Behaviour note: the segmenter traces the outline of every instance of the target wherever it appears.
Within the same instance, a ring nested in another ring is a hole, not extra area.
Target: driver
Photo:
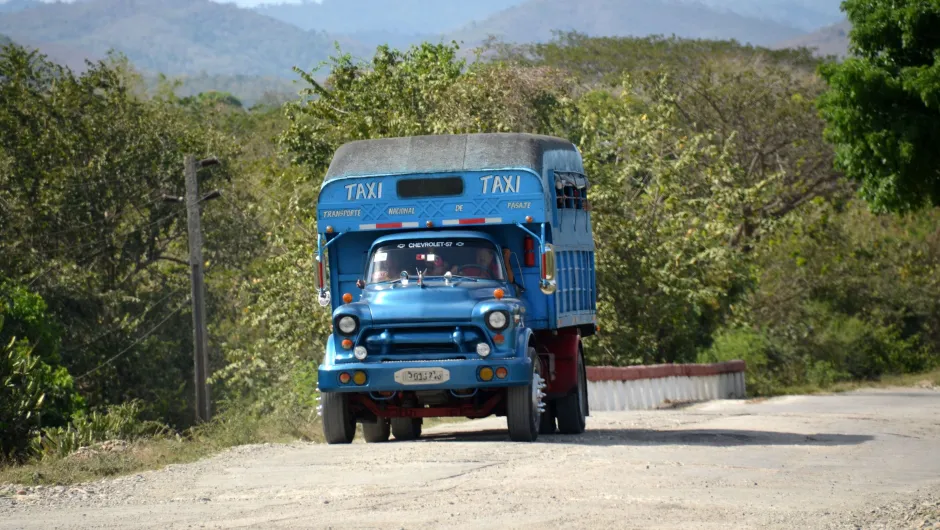
[[[389,254],[386,261],[376,268],[373,273],[372,282],[383,282],[398,277],[400,270],[396,259]]]
[[[494,259],[494,254],[490,249],[484,248],[477,248],[475,256],[475,263],[466,265],[464,267],[468,276],[472,276],[488,278],[494,278],[498,277],[497,270],[497,265]]]

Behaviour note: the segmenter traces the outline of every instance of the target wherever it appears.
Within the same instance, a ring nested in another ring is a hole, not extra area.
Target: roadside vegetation
[[[925,136],[903,130],[893,170],[881,174],[855,142],[888,137],[892,128],[864,131],[875,119],[849,118],[835,89],[872,77],[839,75],[839,65],[814,59],[805,50],[773,51],[720,42],[651,38],[596,39],[569,33],[537,47],[491,43],[476,62],[463,62],[456,46],[424,44],[402,51],[382,47],[366,62],[341,54],[331,59],[327,82],[315,71],[297,71],[307,88],[286,105],[275,101],[245,109],[233,96],[219,92],[182,97],[166,82],[151,96],[131,64],[116,56],[77,75],[13,45],[0,52],[0,436],[1,482],[70,482],[191,460],[235,444],[317,438],[316,364],[330,323],[316,301],[311,274],[315,195],[334,149],[348,140],[389,136],[496,131],[533,132],[567,137],[581,149],[590,179],[597,257],[601,335],[588,342],[589,363],[610,365],[746,360],[748,390],[753,396],[878,384],[940,382],[940,210],[931,189],[940,181],[923,140],[939,121],[937,76],[916,77],[917,90],[902,95]],[[162,197],[182,195],[182,154],[218,157],[222,165],[200,172],[201,190],[221,189],[223,199],[203,204],[214,418],[209,424],[192,425],[192,340],[184,208]],[[876,57],[877,40],[867,36],[863,57]]]

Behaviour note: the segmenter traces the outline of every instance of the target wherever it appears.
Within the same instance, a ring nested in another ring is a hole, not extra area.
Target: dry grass
[[[163,467],[167,465],[193,462],[234,446],[268,442],[274,443],[304,440],[317,442],[322,440],[320,421],[299,416],[277,415],[258,417],[233,414],[217,418],[213,421],[186,432],[182,436],[164,437],[137,441],[120,450],[112,451],[90,450],[80,451],[64,458],[47,457],[34,459],[24,464],[0,467],[0,484],[45,485],[68,485],[108,477],[115,477]]]
[[[940,389],[940,368],[929,372],[918,374],[895,375],[885,376],[877,381],[859,381],[838,383],[824,388],[808,385],[783,388],[776,394],[780,395],[832,394],[865,389],[910,388],[929,388]]]

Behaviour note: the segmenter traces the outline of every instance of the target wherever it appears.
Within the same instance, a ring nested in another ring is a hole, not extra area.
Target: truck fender
[[[534,343],[534,334],[530,328],[525,327],[517,330],[516,345],[516,353],[517,357],[523,357],[527,355],[527,349],[530,343]]]

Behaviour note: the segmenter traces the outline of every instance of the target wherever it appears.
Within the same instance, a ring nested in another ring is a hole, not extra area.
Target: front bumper
[[[318,380],[319,389],[324,392],[373,392],[435,390],[455,390],[479,388],[495,388],[526,385],[530,382],[532,373],[531,360],[527,357],[519,358],[479,359],[441,362],[437,361],[408,361],[347,363],[331,366],[319,365]],[[449,378],[446,382],[431,384],[401,384],[395,380],[395,374],[401,370],[415,368],[442,368],[448,370]],[[498,367],[507,368],[507,378],[499,379],[494,376],[491,381],[480,380],[479,371],[484,367],[490,367],[495,373]],[[345,372],[351,375],[360,370],[366,374],[367,380],[363,385],[358,385],[351,381],[343,385],[339,379],[341,373]]]

